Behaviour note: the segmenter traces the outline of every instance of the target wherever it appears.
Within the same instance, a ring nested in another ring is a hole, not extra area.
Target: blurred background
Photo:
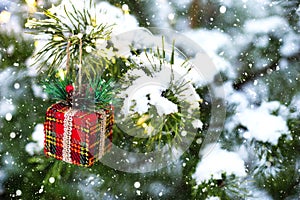
[[[295,0],[184,0],[180,1],[170,0],[126,0],[94,1],[104,8],[109,19],[119,25],[119,31],[129,30],[136,27],[155,27],[166,28],[178,31],[191,39],[203,48],[212,59],[223,79],[221,85],[216,85],[225,90],[227,115],[221,135],[210,157],[203,157],[199,151],[201,147],[197,138],[179,160],[167,167],[156,171],[142,174],[134,174],[117,171],[98,163],[91,168],[81,168],[47,158],[43,154],[43,123],[46,109],[55,101],[49,99],[38,82],[41,76],[31,69],[32,56],[39,42],[26,32],[25,25],[27,18],[33,17],[43,9],[48,9],[61,3],[60,0],[0,0],[0,199],[211,199],[300,199],[300,193],[300,72],[300,2]],[[201,120],[204,124],[202,132],[204,136],[208,127],[210,111],[209,93],[204,85],[196,90],[204,100],[201,106]],[[122,138],[115,137],[114,142],[118,143]]]

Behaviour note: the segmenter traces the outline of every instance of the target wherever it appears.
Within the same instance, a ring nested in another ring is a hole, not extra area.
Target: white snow
[[[123,11],[119,8],[116,7],[104,1],[97,4],[97,8],[102,11],[106,14],[101,14],[97,16],[97,21],[100,22],[105,21],[110,24],[115,24],[115,26],[113,29],[113,34],[117,34],[128,31],[138,28],[138,23],[136,19],[133,15],[123,13]]]
[[[7,175],[7,173],[2,169],[0,169],[0,194],[3,194],[4,190],[3,184],[5,179],[6,179]]]
[[[191,176],[196,180],[196,182],[199,186],[203,182],[212,178],[215,179],[221,179],[221,175],[225,172],[228,176],[229,175],[233,174],[239,177],[246,176],[244,162],[237,153],[228,151],[221,148],[219,144],[214,143],[214,144],[208,144],[200,154],[203,156],[201,160],[197,165],[195,173]]]
[[[300,94],[299,94],[295,96],[294,96],[291,102],[289,107],[292,111],[291,116],[292,118],[296,118],[300,116]]]
[[[280,53],[285,56],[292,56],[298,53],[300,49],[300,38],[299,34],[297,34],[293,32],[290,32],[282,38],[283,44],[280,48]]]
[[[249,151],[252,151],[248,149],[250,148],[245,147],[247,146],[243,144],[241,146],[237,146],[235,152],[239,154],[238,155],[242,158],[241,159],[245,161],[249,160],[249,155],[250,157]]]
[[[169,114],[178,112],[178,108],[177,105],[172,102],[166,98],[161,96],[162,91],[160,90],[156,90],[155,92],[151,93],[150,98],[150,99],[149,103],[155,106],[157,109],[159,116],[162,116],[163,114],[167,115]]]
[[[49,183],[53,184],[55,182],[55,178],[54,177],[50,177],[49,179]]]
[[[155,27],[166,28],[171,28],[170,24],[172,24],[169,22],[172,22],[172,18],[170,21],[169,15],[174,13],[175,12],[171,5],[170,5],[168,0],[157,0],[153,1],[154,6],[151,8],[156,14],[152,16],[151,22],[153,20]]]
[[[95,9],[89,9],[92,16],[96,16],[96,24],[99,25],[99,24],[112,25],[113,27],[112,31],[112,35],[117,35],[128,31],[133,30],[138,28],[138,23],[134,16],[129,14],[125,14],[121,9],[114,6],[106,2],[102,1],[97,3]],[[50,8],[49,10],[54,13],[59,17],[67,18],[66,14],[64,10],[64,6],[66,6],[66,10],[71,11],[73,10],[69,0],[63,0],[58,6]],[[35,36],[35,50],[34,55],[45,46],[50,38],[46,35]],[[26,63],[28,67],[30,76],[37,76],[37,69],[43,60],[42,60],[34,65],[35,59],[29,58]],[[76,9],[81,10],[84,8],[89,8],[88,4],[83,1],[72,1]],[[71,27],[73,26],[69,20],[63,21]],[[87,30],[81,30],[84,32],[89,32],[91,27],[87,27]],[[51,53],[50,50],[46,56],[45,54],[45,59],[48,58]],[[89,52],[91,48],[87,47],[86,51]],[[51,60],[46,61],[51,64],[52,60]],[[96,43],[99,41],[95,41]]]
[[[254,138],[260,141],[266,142],[270,142],[273,144],[277,144],[278,137],[279,138],[282,134],[283,133],[287,133],[288,129],[287,130],[286,122],[279,116],[280,117],[268,114],[270,113],[253,110],[248,110],[239,114],[239,119],[242,125],[246,126],[248,130],[248,132],[244,133],[244,137],[249,138]]]
[[[192,2],[192,0],[181,0],[179,1],[173,1],[172,3],[179,7],[187,8]]]
[[[43,124],[37,124],[34,129],[34,132],[32,134],[32,140],[35,142],[31,142],[26,145],[25,149],[30,155],[34,155],[34,154],[39,152],[43,149],[44,141],[44,128]]]
[[[20,84],[19,83],[15,83],[14,86],[14,87],[16,90],[20,88]]]
[[[219,2],[228,7],[232,7],[232,4],[235,3],[234,0],[220,0]]]
[[[139,113],[139,114],[143,114],[147,112],[151,105],[155,106],[159,115],[160,116],[178,112],[178,110],[177,105],[165,98],[161,96],[162,92],[165,88],[157,83],[149,81],[148,84],[143,85],[139,85],[138,82],[133,83],[133,85],[130,89],[123,92],[127,93],[122,95],[125,96],[126,94],[130,97],[126,99],[124,105],[126,106],[122,108],[125,115],[128,114],[129,109],[135,102],[135,105],[133,109],[133,111]],[[147,95],[149,95],[150,99],[149,101]]]
[[[294,113],[290,114],[288,108],[275,101],[266,103],[269,91],[260,85],[260,80],[254,82],[254,87],[245,87],[242,92],[234,91],[231,86],[232,82],[225,83],[225,90],[228,95],[226,99],[230,105],[236,104],[235,115],[226,122],[226,129],[231,130],[240,123],[248,129],[243,134],[244,139],[254,139],[276,145],[279,137],[283,134],[289,133],[286,121],[289,117],[300,118],[300,95],[294,97],[289,108],[294,109]],[[254,35],[259,35],[254,42],[256,47],[265,48],[269,43],[269,38],[266,34],[272,33],[281,35],[283,45],[279,48],[282,56],[291,56],[300,51],[300,36],[293,32],[288,33],[288,22],[278,14],[270,17],[247,20],[244,26],[245,35],[233,37],[235,41],[228,35],[215,30],[189,30],[185,34],[199,44],[211,57],[218,70],[202,71],[209,78],[207,82],[211,82],[216,72],[230,70],[230,64],[222,57],[224,49],[236,42],[233,47],[240,50],[237,44],[239,39],[246,46],[248,41],[252,41]],[[249,157],[245,146],[240,146],[237,153],[224,150],[217,144],[212,144],[201,151],[202,159],[198,164],[193,178],[199,183],[211,178],[220,178],[222,172],[239,176],[246,176],[244,161]],[[161,96],[161,92],[166,89],[168,82],[164,71],[163,76],[157,75],[156,79],[148,79],[150,84],[153,80],[155,84],[137,91],[131,98],[136,104],[134,111],[140,114],[147,112],[149,105],[155,106],[160,115],[178,112],[177,105]],[[128,9],[123,4],[123,11],[119,8],[113,6],[106,2],[99,2],[97,6],[97,21],[115,25],[112,33],[117,34],[137,28],[138,22],[133,16],[122,12]],[[6,80],[5,83],[0,83],[2,92],[9,95],[0,99],[0,113],[7,121],[14,118],[15,106],[12,99],[8,97],[11,93],[15,99],[25,85],[15,81],[20,75],[12,80],[4,78],[13,75],[12,71],[3,70],[0,75],[0,80]],[[263,17],[269,14],[263,5],[271,5],[269,0],[220,0],[219,10],[224,16],[231,13],[236,3],[245,4],[245,15],[252,15]],[[167,0],[155,0],[159,11],[153,20],[164,27],[169,27],[169,23],[177,17]],[[32,135],[33,142],[26,144],[26,151],[31,155],[40,152],[43,148],[44,137],[42,124],[37,124]],[[1,27],[5,31],[23,32],[20,21],[17,15],[12,14],[7,24]],[[100,179],[92,176],[80,183],[78,187],[85,193],[92,192],[97,193],[93,185]],[[161,196],[167,192],[167,188],[163,184],[154,182],[150,184],[149,190],[155,194]],[[196,70],[192,69],[186,78],[194,83],[203,83],[203,79]],[[266,193],[256,188],[252,191],[255,198],[272,199]],[[35,96],[45,98],[39,86],[33,84],[32,89]],[[9,4],[9,11],[18,10],[24,11],[24,9],[9,1],[0,1]],[[2,184],[7,173],[0,169],[0,194],[4,191]],[[201,128],[203,124],[200,120],[194,120],[192,124],[196,128]],[[83,1],[72,1],[77,8],[85,6]],[[188,5],[192,0],[173,2],[179,5]],[[12,140],[18,136],[14,131],[9,134]],[[17,196],[22,195],[22,190],[18,189],[14,191]],[[8,53],[12,53],[14,49],[12,45],[7,49]],[[134,188],[140,188],[140,182],[134,182]],[[207,200],[219,200],[219,197],[211,196]],[[54,183],[56,178],[50,177],[49,182]],[[40,42],[36,47],[37,49],[42,46],[44,42]],[[63,4],[70,5],[68,0],[63,0]],[[296,12],[300,17],[300,5]],[[10,163],[10,159],[2,160],[6,163]],[[89,32],[91,27],[88,27],[84,32]],[[91,48],[87,47],[85,51],[90,52]],[[278,115],[271,114],[278,110]],[[44,192],[42,186],[39,193]],[[158,82],[163,85],[155,86]],[[149,94],[150,100],[145,96]],[[16,68],[20,63],[15,63]],[[182,135],[187,135],[183,130]],[[32,75],[34,71],[28,71]],[[57,12],[63,13],[62,9]],[[288,67],[288,62],[284,65]],[[13,90],[8,88],[13,86]]]
[[[83,179],[80,178],[82,177],[77,177],[79,178],[78,185],[78,189],[83,195],[83,199],[89,200],[90,199],[103,199],[103,196],[105,196],[105,199],[114,199],[116,198],[112,198],[109,193],[104,192],[99,193],[99,190],[97,190],[99,187],[100,186],[103,184],[104,180],[100,178],[99,174],[89,174],[89,176]],[[109,192],[111,188],[109,188],[108,187],[107,192]],[[74,181],[75,183],[75,178]]]
[[[253,44],[257,47],[262,48],[266,48],[270,41],[269,42],[269,37],[266,35],[261,35],[263,36],[259,36],[258,39],[257,37],[255,43]]]
[[[264,87],[258,84],[254,86],[249,86],[244,88],[244,92],[238,91],[234,91],[232,87],[232,82],[229,82],[224,85],[224,89],[227,93],[226,96],[227,104],[233,106],[234,104],[234,110],[235,114],[231,117],[228,117],[225,124],[225,128],[228,132],[232,132],[237,125],[242,125],[246,127],[247,131],[243,132],[242,135],[245,139],[255,139],[259,141],[265,142],[269,142],[276,145],[280,136],[284,134],[289,134],[289,130],[286,122],[290,114],[289,109],[285,106],[280,104],[280,102],[276,101],[267,102],[264,98],[263,94],[264,95],[268,94],[268,91],[264,92]],[[255,106],[251,103],[256,102],[260,103],[260,106]],[[277,110],[278,114],[274,116],[273,112],[276,112]]]
[[[226,5],[230,8],[234,10],[235,9],[239,9],[243,8],[244,10],[245,16],[246,14],[248,18],[260,18],[268,16],[274,13],[282,12],[284,11],[278,11],[274,5],[272,9],[270,5],[275,4],[274,1],[268,0],[226,0],[219,0],[223,3],[222,4]]]
[[[22,191],[18,189],[17,191],[16,189],[16,196],[21,196],[22,195]]]
[[[227,73],[229,77],[233,77],[234,73],[229,62],[227,61],[221,56],[224,52],[218,52],[223,49],[227,46],[231,46],[231,38],[228,34],[215,30],[197,29],[199,30],[190,30],[183,33],[183,34],[191,39],[197,43],[203,50],[207,56],[203,57],[203,51],[197,54],[194,59],[191,59],[191,62],[200,65],[196,67],[198,67],[206,80],[203,80],[203,77],[199,77],[199,74],[197,79],[198,85],[202,85],[198,83],[202,83],[203,84],[212,82],[214,77],[218,72],[222,71]],[[207,65],[208,61],[206,61],[207,57],[209,58],[213,65]]]
[[[32,89],[35,97],[39,97],[43,99],[47,99],[48,97],[46,93],[44,92],[42,87],[34,83],[32,83]]]
[[[227,9],[226,6],[222,5],[222,7],[221,5],[219,9],[220,13],[224,14],[225,13]]]
[[[250,102],[248,94],[243,92],[234,90],[232,84],[233,86],[233,82],[232,81],[228,81],[224,83],[223,84],[223,85],[219,87],[214,87],[214,94],[219,95],[217,94],[221,94],[220,96],[216,96],[220,98],[223,97],[222,94],[224,91],[225,93],[227,104],[236,106],[235,109],[236,112],[239,112],[243,110],[249,106],[249,102]]]
[[[19,6],[19,4],[15,2],[11,1],[5,1],[1,0],[0,3],[3,7],[1,7],[6,9],[4,11],[4,9],[0,11],[1,20],[0,21],[1,33],[2,31],[10,34],[15,33],[22,33],[23,30],[21,24],[20,18],[14,13],[21,12],[26,12],[26,7],[22,6]]]
[[[276,145],[280,136],[284,134],[288,134],[289,130],[287,126],[286,119],[282,116],[272,115],[272,112],[280,108],[279,102],[264,102],[260,107],[252,109],[246,109],[240,113],[237,114],[238,121],[248,129],[246,133],[248,133],[247,137],[251,138],[255,138],[257,140],[265,142],[269,142]]]
[[[198,29],[194,30],[190,30],[186,32],[182,33],[193,40],[203,48],[205,52],[213,53],[217,53],[218,50],[226,45],[230,44],[231,43],[229,34],[223,33],[217,30]]]
[[[162,65],[161,69],[155,71],[153,68],[154,64],[159,69],[160,64],[158,59],[149,53],[148,56],[151,60],[151,64],[144,52],[138,57],[132,57],[136,63],[141,63],[141,66],[146,68],[153,74],[151,76],[145,73],[142,69],[143,68],[130,70],[127,74],[129,81],[131,76],[139,77],[131,82],[130,85],[126,90],[121,91],[120,97],[124,98],[124,104],[122,110],[123,114],[127,115],[133,111],[138,113],[142,114],[148,111],[150,104],[156,107],[158,115],[160,116],[178,112],[178,106],[166,98],[162,96],[162,92],[169,88],[171,81],[173,85],[178,81],[185,81],[186,76],[185,78],[184,74],[186,74],[188,69],[181,66],[180,59],[172,66],[170,64],[166,63]],[[185,90],[180,94],[174,94],[181,100],[190,103],[190,108],[198,108],[200,98],[191,84],[188,84]],[[172,72],[174,76],[174,80],[172,80]],[[133,106],[133,110],[129,109]],[[189,76],[186,77],[189,79]]]
[[[192,121],[192,124],[194,128],[198,128],[202,129],[203,125],[203,122],[201,120],[197,119],[196,119]]]
[[[269,142],[276,145],[279,137],[284,134],[289,134],[289,130],[286,121],[291,115],[289,108],[281,104],[277,101],[267,101],[268,93],[266,86],[258,81],[253,85],[249,85],[242,90],[244,91],[235,91],[232,87],[232,83],[233,82],[229,81],[222,86],[226,92],[226,96],[227,104],[234,107],[233,108],[234,115],[226,119],[225,128],[228,132],[232,132],[238,125],[242,125],[246,127],[248,131],[242,132],[242,137],[249,140],[254,139],[264,142]],[[258,104],[259,106],[255,105],[254,103]],[[275,111],[278,114],[274,114]]]
[[[9,112],[10,114],[15,112],[15,106],[9,101],[10,100],[4,99],[0,101],[0,116],[6,116]]]
[[[300,5],[299,5],[296,11],[296,13],[300,18]]]
[[[156,181],[155,181],[151,183],[150,184],[148,190],[151,195],[153,195],[153,196],[158,194],[159,196],[163,196],[162,195],[170,192],[170,189],[164,184],[160,182]]]
[[[135,189],[136,188],[140,188],[141,185],[140,182],[136,181],[134,184]]]
[[[214,54],[213,59],[211,55],[209,58],[206,54],[201,53],[197,53],[195,57],[192,59],[190,59],[190,62],[197,66],[196,67],[192,69],[188,75],[186,76],[191,77],[191,81],[195,84],[196,87],[200,87],[210,83],[213,82],[214,78],[221,69],[220,68],[221,66],[225,67],[225,61],[224,63],[217,66],[217,62],[222,62],[221,58],[216,57]]]
[[[208,197],[207,196],[206,200],[221,200],[220,197],[212,196]]]
[[[115,25],[113,29],[113,33],[116,34],[130,30],[131,30],[138,27],[138,23],[136,19],[132,15],[124,13],[121,8],[118,8],[108,3],[103,1],[96,4],[96,8],[94,9],[89,9],[89,3],[85,3],[84,1],[72,1],[72,3],[76,9],[81,10],[84,8],[88,9],[91,12],[91,16],[96,16],[96,23],[99,24]],[[69,0],[63,0],[60,5],[56,6],[58,7],[53,7],[49,10],[52,12],[57,13],[58,16],[62,16],[66,17],[66,15],[64,11],[64,5],[68,11],[72,11],[73,9],[71,5]],[[84,30],[87,32],[90,30]]]
[[[12,115],[12,114],[8,112],[7,114],[6,112],[5,118],[7,121],[11,121],[13,116]]]
[[[279,16],[274,15],[269,17],[258,19],[252,19],[245,22],[245,31],[249,33],[256,34],[260,34],[258,33],[265,34],[272,32],[285,32],[288,28],[289,27],[287,21],[283,18]]]
[[[1,93],[0,91],[1,96],[0,103],[0,116],[5,116],[6,114],[11,115],[9,114],[14,115],[16,110],[16,106],[14,104],[16,99],[23,95],[24,95],[24,88],[26,87],[20,87],[16,89],[17,88],[14,87],[17,80],[19,85],[23,78],[26,77],[27,72],[22,70],[18,71],[16,71],[12,68],[8,67],[4,70],[0,72],[0,80],[2,80],[0,83]]]
[[[10,134],[10,138],[14,139],[16,137],[16,133],[15,132],[11,132]]]
[[[178,112],[178,108],[177,105],[172,102],[166,98],[162,97],[157,95],[157,96],[153,98],[153,95],[151,95],[150,98],[152,97],[153,101],[150,101],[150,103],[156,107],[158,112],[158,115],[161,116],[165,114],[166,115],[173,113],[177,113]]]
[[[249,197],[246,197],[245,200],[256,200],[260,199],[265,200],[274,200],[268,193],[268,192],[257,187],[254,182],[250,182],[246,183],[249,193]]]

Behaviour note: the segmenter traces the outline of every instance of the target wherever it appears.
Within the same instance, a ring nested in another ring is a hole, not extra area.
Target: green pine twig
[[[79,61],[78,57],[79,53],[79,44],[81,39],[83,45],[82,49],[89,47],[96,50],[96,40],[109,40],[112,30],[112,25],[105,24],[101,23],[97,24],[96,15],[94,20],[89,10],[85,8],[81,10],[76,9],[72,3],[72,8],[69,12],[64,6],[63,11],[66,17],[53,13],[49,10],[44,10],[43,14],[46,19],[37,19],[33,18],[28,20],[25,26],[30,30],[29,33],[36,35],[46,35],[50,36],[46,45],[34,56],[35,61],[32,65],[40,64],[38,68],[39,71],[44,70],[49,74],[50,74],[62,67],[62,64],[66,59],[67,54],[66,49],[68,41],[71,41],[70,52],[70,57],[72,70],[74,70],[75,66]],[[89,52],[85,52],[86,56]]]

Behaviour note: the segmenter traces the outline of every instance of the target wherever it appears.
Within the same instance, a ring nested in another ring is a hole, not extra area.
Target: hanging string
[[[82,82],[82,49],[83,44],[82,39],[81,37],[78,37],[79,41],[79,55],[78,72],[78,90],[79,94],[81,92]],[[71,55],[70,48],[72,44],[70,40],[68,40],[66,50],[67,57],[66,60],[66,72],[69,76],[70,70],[71,72],[70,61]],[[71,94],[72,93],[68,94],[67,101],[70,102],[71,100]]]
[[[70,50],[71,42],[72,41],[68,40],[66,50],[67,57],[66,60],[66,76],[70,76]],[[67,91],[67,92],[66,100],[69,106],[72,106],[72,91],[68,91],[70,92]]]
[[[66,51],[67,55],[66,64],[66,71],[68,75],[70,68],[70,49],[71,43],[69,39],[67,44]]]
[[[79,49],[79,62],[78,69],[79,67],[78,72],[78,73],[79,79],[78,77],[79,87],[79,91],[81,91],[82,79],[82,40],[80,37],[79,42],[80,42]]]
[[[78,73],[78,78],[79,92],[82,84],[82,44],[83,46],[82,40],[83,39],[79,38],[79,56]],[[67,44],[66,51],[67,55],[66,64],[66,70],[67,74],[70,73],[70,57],[71,51],[70,53],[71,42],[69,39]]]

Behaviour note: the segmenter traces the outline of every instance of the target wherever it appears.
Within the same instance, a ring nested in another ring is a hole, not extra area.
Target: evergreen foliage
[[[91,168],[79,168],[44,156],[42,151],[33,151],[33,155],[28,153],[29,144],[37,144],[33,135],[37,124],[43,123],[46,109],[57,99],[65,99],[66,95],[65,87],[76,82],[75,78],[80,62],[80,39],[82,43],[82,64],[88,83],[94,90],[96,104],[106,105],[116,100],[116,105],[120,106],[114,95],[119,92],[114,82],[136,66],[129,57],[117,56],[113,44],[107,44],[103,50],[91,55],[85,49],[96,48],[95,40],[109,40],[113,26],[105,24],[96,25],[95,18],[89,9],[78,10],[65,10],[66,20],[61,20],[47,10],[53,1],[45,1],[44,13],[46,18],[39,16],[37,20],[30,18],[26,31],[35,34],[50,35],[47,46],[34,56],[42,73],[36,76],[32,76],[28,61],[34,50],[34,40],[21,33],[9,33],[2,23],[0,29],[0,81],[0,199],[120,199],[204,199],[212,197],[223,199],[257,199],[261,198],[280,199],[296,199],[300,198],[299,167],[300,160],[299,85],[299,40],[293,41],[296,51],[289,54],[282,51],[286,37],[294,36],[299,39],[299,16],[297,16],[299,1],[265,1],[271,3],[263,8],[265,13],[253,13],[242,6],[247,1],[235,1],[230,5],[216,0],[206,1],[202,0],[186,3],[184,8],[178,1],[170,0],[170,6],[175,15],[175,21],[169,22],[171,27],[180,31],[189,26],[189,22],[197,10],[200,18],[194,21],[194,31],[199,27],[211,32],[217,30],[232,36],[232,43],[219,49],[217,53],[224,59],[228,60],[234,71],[234,75],[222,70],[223,81],[231,86],[235,94],[248,96],[250,107],[257,108],[264,102],[279,101],[290,113],[285,119],[289,132],[281,134],[276,144],[251,138],[244,139],[249,127],[239,123],[231,130],[224,128],[218,141],[223,149],[230,151],[242,151],[240,147],[246,148],[248,158],[244,160],[247,176],[242,178],[234,175],[223,173],[221,179],[212,178],[199,184],[192,177],[203,157],[198,157],[202,149],[201,144],[208,132],[212,104],[209,88],[203,85],[196,90],[201,97],[199,113],[195,113],[203,123],[202,130],[198,132],[190,146],[177,161],[162,169],[148,173],[138,174],[127,173],[113,169],[98,162]],[[148,117],[157,110],[153,107],[143,115],[135,114],[132,118],[137,129],[145,130],[136,124],[145,123],[149,125],[157,124],[161,134],[165,131],[174,132],[174,135],[155,134],[147,139],[137,139],[127,135],[118,127],[114,127],[114,144],[118,147],[144,153],[147,145],[153,151],[156,146],[150,144],[163,145],[180,133],[179,128],[184,117],[182,113],[173,113],[165,116],[162,123]],[[150,1],[109,0],[116,6],[120,8],[126,3],[139,22],[141,26],[155,26],[158,6]],[[276,30],[249,34],[245,29],[246,22],[253,19],[260,20],[271,16],[278,16],[287,21],[286,31]],[[180,101],[176,95],[187,85],[183,82],[174,85],[162,92],[162,96],[176,104]],[[72,80],[60,78],[54,75],[66,66],[68,41],[70,45],[70,65],[72,69]],[[226,125],[237,115],[239,105],[232,103],[228,97]],[[25,27],[24,19],[28,17],[27,11],[22,10],[14,13],[21,27]],[[152,51],[165,62],[172,63],[172,57],[163,57],[164,53]],[[43,85],[53,100],[49,99],[38,89]],[[113,49],[113,58],[109,60],[105,54],[106,49]],[[221,13],[219,9],[223,5],[227,6],[226,16]],[[90,69],[98,65],[94,63],[102,63],[92,75]],[[271,115],[279,116],[281,110],[273,110]],[[132,57],[138,55],[140,50],[132,50]],[[18,4],[26,6],[25,1],[17,1],[12,3]],[[240,42],[241,36],[246,37],[248,41]],[[187,21],[187,26],[180,26],[180,22]],[[141,183],[139,188],[134,187],[136,182]],[[197,3],[201,6],[194,10]],[[259,43],[265,39],[268,43]],[[11,120],[8,114],[12,114]]]

